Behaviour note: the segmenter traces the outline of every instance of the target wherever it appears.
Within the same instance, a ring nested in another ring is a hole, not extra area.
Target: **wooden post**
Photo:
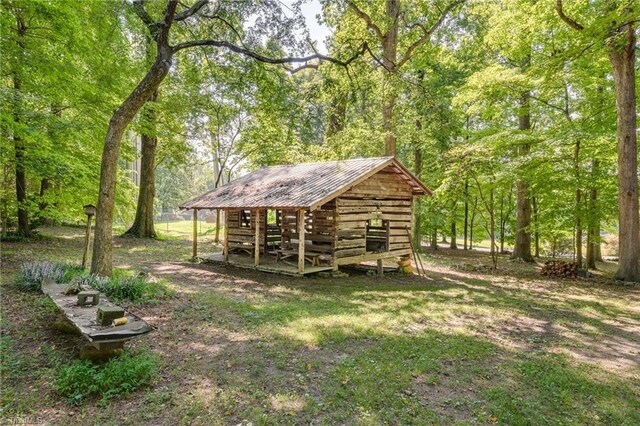
[[[381,259],[377,259],[377,274],[380,276],[384,275],[383,274],[383,260]]]
[[[214,241],[216,244],[219,243],[219,237],[220,235],[219,230],[221,223],[220,217],[221,211],[220,209],[215,209],[216,213],[215,232],[215,236]]]
[[[229,228],[228,219],[228,212],[226,209],[224,212],[224,245],[223,249],[224,261],[228,262],[229,258],[229,254],[228,235]]]
[[[87,215],[87,223],[85,241],[84,251],[82,261],[82,267],[84,270],[86,263],[89,246],[91,233],[91,227],[92,215]]]
[[[197,255],[197,236],[198,230],[197,225],[198,227],[197,209],[194,208],[193,211],[193,257],[194,261]]]
[[[333,216],[333,223],[337,225],[333,232],[333,238],[331,255],[332,257],[331,261],[333,266],[332,270],[338,272],[340,267],[337,264],[336,250],[339,238],[338,237],[338,232],[337,227],[339,215],[338,214],[338,210],[341,205],[341,199],[336,197],[335,201],[335,205],[332,212]],[[366,247],[366,241],[365,244]]]
[[[298,271],[301,275],[304,272],[305,258],[305,213],[304,209],[300,209],[297,213],[298,237],[299,241],[298,246]]]
[[[254,247],[255,251],[254,258],[254,263],[256,267],[259,266],[260,248],[261,244],[260,243],[260,210],[256,210],[255,213],[255,238]]]

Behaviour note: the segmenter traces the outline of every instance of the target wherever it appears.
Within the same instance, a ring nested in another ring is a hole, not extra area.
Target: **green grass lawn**
[[[175,295],[156,304],[128,306],[158,329],[131,344],[133,353],[149,353],[159,358],[159,369],[152,384],[129,395],[104,401],[90,400],[71,406],[51,386],[60,368],[74,361],[81,340],[55,332],[50,325],[56,316],[55,307],[42,295],[19,292],[11,286],[21,262],[36,259],[76,261],[81,257],[83,230],[70,228],[55,228],[43,231],[52,237],[32,243],[3,243],[2,364],[2,417],[7,418],[30,418],[53,424],[149,425],[208,424],[377,424],[640,425],[640,289],[606,284],[615,264],[601,264],[602,276],[591,280],[553,280],[540,277],[535,265],[512,262],[501,256],[498,272],[487,272],[481,265],[490,263],[487,253],[440,250],[422,255],[428,270],[428,277],[389,274],[379,278],[348,269],[348,278],[303,278],[285,277],[219,265],[189,263],[190,240],[183,238],[141,242],[130,238],[115,238],[114,262],[119,268],[152,273],[173,288]]]
[[[156,222],[155,226],[156,230],[161,236],[191,238],[193,231],[193,222],[190,220],[181,220],[183,221]],[[215,223],[208,223],[203,220],[198,220],[198,236],[209,236],[213,237],[215,234]],[[220,234],[221,238],[223,236],[224,228],[221,227]]]

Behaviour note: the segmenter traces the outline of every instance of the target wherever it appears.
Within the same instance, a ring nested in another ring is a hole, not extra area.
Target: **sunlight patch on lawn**
[[[287,324],[280,329],[280,336],[308,345],[319,345],[331,342],[341,342],[348,338],[361,338],[373,333],[381,334],[390,329],[389,325],[390,321],[389,315],[379,314],[360,316],[348,315],[333,315],[314,318],[301,318],[293,321]]]
[[[294,394],[284,394],[278,393],[269,397],[269,401],[272,408],[277,411],[294,412],[304,410],[306,403],[304,399]]]
[[[133,253],[144,252],[148,251],[148,247],[144,246],[135,246],[137,247],[133,247],[127,250],[128,253]]]

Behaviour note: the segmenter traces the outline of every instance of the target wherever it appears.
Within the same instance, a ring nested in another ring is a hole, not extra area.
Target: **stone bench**
[[[73,329],[89,341],[88,345],[81,349],[80,358],[101,359],[106,359],[120,354],[126,341],[146,334],[152,331],[153,327],[140,318],[109,301],[104,294],[92,290],[80,291],[90,293],[84,297],[77,297],[80,295],[65,295],[67,284],[58,284],[52,281],[42,283],[42,290],[57,306],[62,311],[65,322],[73,327],[66,328]],[[112,326],[113,320],[124,316],[127,320],[125,325]],[[98,301],[97,305],[85,303],[90,296],[92,301]]]

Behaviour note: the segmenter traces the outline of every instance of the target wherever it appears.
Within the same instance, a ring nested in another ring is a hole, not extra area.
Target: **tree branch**
[[[399,68],[407,62],[411,57],[415,49],[425,43],[443,22],[449,12],[459,5],[463,4],[466,0],[458,0],[449,4],[441,14],[440,16],[428,30],[422,25],[418,23],[411,26],[411,28],[417,26],[421,28],[423,32],[423,35],[411,45],[409,47],[398,64],[396,68]]]
[[[164,19],[162,24],[159,23],[158,26],[163,25],[164,29],[163,30],[167,35],[169,30],[169,29],[173,23],[176,15],[175,13],[178,4],[178,0],[168,0],[166,8],[164,12]]]
[[[242,42],[242,37],[236,28],[224,18],[218,15],[209,15],[203,14],[202,16],[208,19],[215,19],[219,20],[233,32],[240,42],[241,44]]]
[[[317,53],[304,57],[294,57],[274,58],[263,55],[246,48],[238,46],[228,42],[217,40],[192,40],[177,44],[172,49],[174,53],[187,48],[202,46],[222,47],[232,51],[252,58],[264,63],[277,64],[297,63],[306,62],[317,60],[330,62],[338,65],[347,66],[366,51],[368,47],[365,41],[359,50],[351,57],[345,61],[340,60],[332,57]]]
[[[358,6],[352,1],[351,0],[347,1],[348,6],[354,11],[354,13],[366,22],[368,28],[372,29],[378,38],[382,41],[384,40],[384,36],[382,32],[378,26],[373,22],[370,16],[358,8]]]
[[[286,67],[285,65],[285,69],[292,74],[294,74],[301,71],[305,69],[318,69],[319,65],[316,63],[313,63],[309,64],[305,64],[299,67],[294,68]]]
[[[187,9],[175,15],[174,21],[178,22],[185,20],[190,17],[199,12],[205,5],[209,3],[209,0],[198,0],[194,5]]]
[[[150,31],[151,35],[155,38],[159,30],[158,25],[147,12],[144,6],[144,0],[133,0],[132,6],[136,15],[140,18]]]
[[[561,112],[566,115],[566,111],[565,108],[555,105],[551,103],[533,95],[530,95],[530,98],[547,106],[550,108],[554,109]]]
[[[579,31],[584,29],[584,26],[579,23],[575,20],[565,14],[563,10],[563,5],[562,0],[556,0],[556,10],[560,18],[568,25],[572,28]]]

